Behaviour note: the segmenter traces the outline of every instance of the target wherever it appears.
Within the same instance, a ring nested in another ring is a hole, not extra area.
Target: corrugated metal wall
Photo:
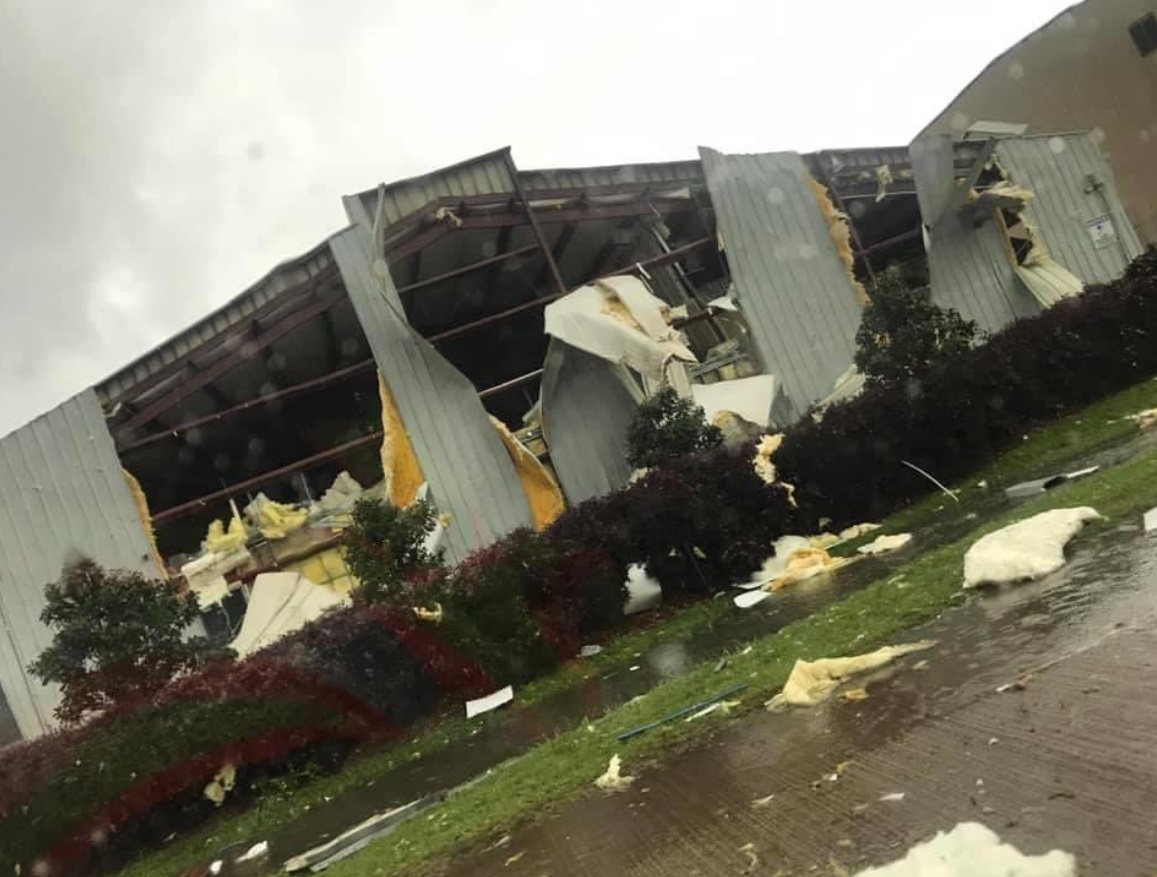
[[[454,519],[447,532],[448,554],[454,561],[519,526],[531,526],[530,510],[509,455],[492,425],[472,383],[406,323],[394,284],[385,271],[389,305],[371,271],[369,230],[354,225],[329,239],[349,295],[380,370],[389,385],[436,504]]]
[[[39,622],[45,584],[58,579],[67,554],[77,551],[108,567],[138,570],[154,577],[160,574],[150,559],[150,548],[94,391],[89,389],[0,441],[0,684],[23,735],[35,736],[50,726],[58,695],[27,676],[26,667],[51,641],[50,631]]]
[[[641,183],[686,182],[702,180],[702,169],[699,161],[684,161],[664,163],[630,164],[600,167],[532,170],[519,171],[519,179],[527,192],[545,189],[564,188],[580,188],[590,186]]]
[[[702,147],[700,154],[730,269],[756,348],[766,371],[780,378],[794,417],[802,414],[811,403],[830,394],[836,380],[853,361],[855,335],[861,314],[848,272],[835,247],[808,182],[809,174],[798,153],[777,153],[730,156]]]
[[[1015,319],[1039,313],[1041,306],[1016,276],[1003,239],[1004,232],[994,220],[976,230],[948,205],[952,187],[944,182],[953,180],[953,146],[951,137],[945,135],[925,139],[913,144],[911,154],[914,177],[925,223],[934,218],[928,233],[928,256],[933,302],[958,310],[965,318],[975,321],[983,331],[994,332]]]
[[[449,167],[439,171],[390,184],[384,189],[383,214],[383,229],[438,198],[448,196],[461,196],[510,192],[514,191],[514,182],[506,156],[508,149],[502,149]],[[375,189],[358,194],[343,197],[343,203],[350,222],[372,230],[379,192]]]
[[[1142,252],[1142,246],[1124,210],[1109,166],[1090,134],[1068,134],[1003,140],[997,146],[996,155],[1011,181],[1033,191],[1035,197],[1026,208],[1025,217],[1038,234],[1050,255],[1086,283],[1108,282],[1119,276],[1130,261]],[[1095,246],[1085,222],[1109,213],[1118,238],[1099,248]],[[1088,174],[1094,174],[1104,185],[1100,193],[1088,190]]]
[[[619,488],[627,483],[632,471],[626,460],[627,451],[626,432],[639,404],[617,373],[613,364],[552,338],[545,358],[541,392],[544,437],[550,450],[551,460],[567,499],[572,505]]]

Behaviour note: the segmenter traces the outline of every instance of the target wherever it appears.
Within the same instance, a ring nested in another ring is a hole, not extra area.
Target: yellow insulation
[[[359,584],[346,567],[340,547],[335,546],[316,553],[310,556],[286,564],[282,567],[286,571],[298,572],[307,579],[317,585],[330,588],[339,596],[348,596]]]
[[[561,490],[551,473],[540,462],[509,430],[500,420],[491,416],[490,421],[500,436],[518,475],[530,508],[535,529],[542,530],[560,516],[565,506]]]
[[[163,579],[168,580],[167,569],[157,546],[156,538],[151,519],[147,498],[138,480],[126,469],[121,469],[125,478],[136,506],[140,521],[149,541],[150,553]]]
[[[847,217],[835,208],[827,189],[808,174],[807,181],[826,224],[831,238],[841,259],[844,263],[858,303],[865,306],[868,302],[869,298],[863,284],[854,277],[854,259],[851,244],[851,232]]]
[[[384,435],[380,455],[389,501],[398,508],[404,508],[414,500],[424,480],[420,465],[403,424],[391,391],[383,376],[379,373],[379,388],[382,410],[381,418]]]

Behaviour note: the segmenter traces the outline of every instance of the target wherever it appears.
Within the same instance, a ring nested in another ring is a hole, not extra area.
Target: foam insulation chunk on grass
[[[940,832],[933,838],[910,849],[904,858],[883,866],[870,868],[857,873],[856,877],[992,877],[999,874],[1005,877],[1074,877],[1077,873],[1075,857],[1069,853],[1055,850],[1036,856],[1026,856],[1011,845],[1003,842],[992,830],[978,823],[960,823],[949,832]]]
[[[1088,521],[1100,519],[1101,515],[1094,509],[1088,506],[1049,510],[1005,527],[982,537],[969,548],[964,558],[964,588],[972,588],[987,584],[999,584],[1039,578],[1060,569],[1065,563],[1064,546]]]
[[[626,790],[634,781],[636,777],[623,775],[621,771],[621,760],[619,755],[615,754],[611,758],[606,771],[594,781],[595,786],[603,790],[615,792]]]

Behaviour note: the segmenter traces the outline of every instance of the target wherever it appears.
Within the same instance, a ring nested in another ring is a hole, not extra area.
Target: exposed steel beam
[[[539,377],[543,374],[544,370],[540,368],[497,385],[478,392],[479,397],[484,399],[502,392],[509,389],[517,387],[530,382]]]
[[[190,360],[204,353],[217,348],[227,340],[239,334],[245,334],[251,331],[251,327],[264,317],[299,297],[305,299],[311,290],[337,275],[337,267],[333,265],[261,306],[233,326],[197,346],[108,401],[110,409],[119,401],[122,405],[182,371]]]
[[[538,244],[532,244],[511,251],[499,254],[415,283],[397,289],[399,294],[412,292],[424,288],[480,270],[506,261],[512,258],[539,250]]]
[[[514,188],[538,246],[544,258],[556,292],[562,294],[566,292],[566,287],[552,253],[546,242],[536,213],[527,198],[518,175],[518,170],[508,149],[503,156],[510,170],[514,184]]]
[[[169,508],[152,515],[153,524],[158,524],[203,508],[209,504],[282,479],[305,469],[381,439],[384,433],[377,431],[297,461],[293,463],[234,484],[200,497]]]
[[[179,403],[184,398],[211,383],[245,361],[255,353],[268,347],[277,340],[342,301],[347,296],[343,287],[329,292],[310,304],[289,314],[254,338],[200,371],[190,380],[181,382],[178,386],[148,404],[115,429],[120,435],[153,421],[160,414]]]
[[[375,361],[371,358],[323,376],[256,397],[247,401],[206,416],[184,422],[151,434],[117,449],[124,454],[165,439],[176,437],[189,430],[197,427],[215,423],[232,416],[279,399],[288,398],[371,371],[376,367]]]
[[[635,217],[694,211],[695,205],[690,199],[653,199],[648,201],[638,201],[615,205],[552,209],[548,208],[533,211],[537,221],[542,224],[625,219]],[[509,225],[527,225],[526,216],[515,214],[478,215],[461,217],[463,230],[493,228],[499,228]]]

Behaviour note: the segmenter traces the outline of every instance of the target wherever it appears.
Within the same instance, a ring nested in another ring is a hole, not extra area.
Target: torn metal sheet
[[[552,338],[545,357],[541,391],[541,419],[543,435],[550,452],[552,464],[569,503],[575,504],[625,486],[631,477],[631,469],[627,463],[627,431],[642,398],[641,388],[623,366],[611,363]]]
[[[1111,168],[1101,148],[1090,133],[1065,134],[1002,139],[996,146],[995,157],[1008,179],[1038,195],[1024,208],[1024,216],[1049,254],[1084,284],[1108,282],[1119,277],[1130,260],[1141,254],[1143,246],[1128,218],[1118,192]],[[1107,239],[1089,233],[1091,227],[1102,228],[1101,217],[1106,218],[1114,233]]]
[[[720,232],[725,243],[737,299],[747,322],[754,351],[766,372],[781,379],[788,417],[797,418],[814,402],[828,394],[835,380],[853,362],[855,334],[862,316],[854,286],[812,189],[815,182],[797,153],[728,155],[706,148],[699,150]]]
[[[1071,472],[1058,474],[1013,485],[1005,489],[1005,494],[1011,498],[1022,498],[1037,495],[1072,480],[1078,479],[1094,473],[1099,470],[1100,466],[1093,466]]]
[[[1032,262],[1019,265],[1014,269],[1017,276],[1042,307],[1047,308],[1067,298],[1080,295],[1085,287],[1081,280],[1057,262],[1043,255],[1037,255]]]
[[[465,703],[466,716],[468,719],[493,710],[513,701],[514,694],[512,686],[507,686],[491,694]]]
[[[408,324],[386,262],[373,254],[372,237],[364,227],[352,226],[328,239],[348,294],[396,406],[400,422],[436,504],[451,515],[454,523],[447,533],[447,555],[451,562],[519,527],[532,525],[529,506],[508,452],[490,423],[488,414],[471,382]]]

